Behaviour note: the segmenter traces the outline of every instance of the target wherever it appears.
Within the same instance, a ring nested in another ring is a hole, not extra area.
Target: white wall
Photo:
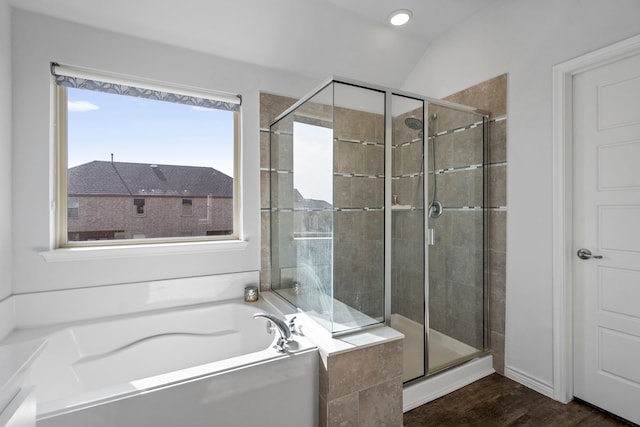
[[[315,86],[318,82],[255,66],[87,27],[14,9],[12,24],[13,43],[14,133],[13,177],[14,293],[22,293],[163,279],[259,270],[260,255],[259,225],[259,90],[292,96],[301,96]],[[192,254],[152,256],[130,256],[125,258],[55,262],[48,262],[39,254],[50,249],[53,234],[52,217],[53,189],[50,184],[53,168],[53,147],[51,138],[49,65],[51,61],[88,67],[138,76],[145,78],[242,94],[244,99],[242,128],[244,147],[242,167],[244,180],[242,217],[245,237],[249,243],[245,250],[208,252]]]
[[[12,235],[11,228],[11,177],[11,59],[10,8],[7,0],[0,0],[0,199],[3,203],[0,203],[0,301],[11,294],[12,286],[12,252],[11,239]]]
[[[578,56],[640,33],[640,2],[633,0],[501,0],[466,22],[456,27],[431,45],[404,84],[403,89],[438,97],[442,97],[500,74],[508,73],[508,170],[507,276],[506,365],[508,374],[548,394],[552,391],[552,144],[552,66]]]

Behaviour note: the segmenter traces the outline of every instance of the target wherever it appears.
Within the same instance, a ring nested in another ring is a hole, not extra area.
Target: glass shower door
[[[426,157],[424,139],[425,130],[424,121],[424,101],[398,95],[393,95],[392,104],[392,184],[391,277],[391,326],[405,335],[403,357],[403,381],[407,382],[424,376],[427,372],[425,305],[425,249],[424,173]]]
[[[429,104],[428,173],[428,224],[433,237],[433,244],[429,246],[428,261],[429,373],[436,372],[469,359],[483,352],[486,346],[485,319],[486,312],[485,277],[485,182],[484,117],[477,113]]]

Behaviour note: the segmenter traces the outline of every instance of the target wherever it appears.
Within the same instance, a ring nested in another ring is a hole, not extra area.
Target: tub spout
[[[267,319],[272,322],[275,326],[280,335],[278,339],[275,347],[278,352],[286,352],[285,344],[292,341],[291,332],[290,328],[284,320],[277,316],[273,314],[267,313],[257,313],[253,315],[253,319],[262,318]]]

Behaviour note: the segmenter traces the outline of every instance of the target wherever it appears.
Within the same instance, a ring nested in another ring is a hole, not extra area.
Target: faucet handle
[[[301,329],[298,325],[296,325],[295,321],[297,317],[295,316],[289,320],[289,321],[288,325],[292,333],[300,336],[304,336]]]
[[[280,353],[286,353],[287,351],[287,342],[284,338],[280,337],[279,337],[276,342],[276,345],[273,347]]]

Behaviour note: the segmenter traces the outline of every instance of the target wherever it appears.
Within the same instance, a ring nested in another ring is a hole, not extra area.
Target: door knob
[[[593,255],[589,249],[582,248],[577,251],[577,255],[580,259],[587,260],[592,258],[595,259],[601,259],[604,257],[601,255]]]

